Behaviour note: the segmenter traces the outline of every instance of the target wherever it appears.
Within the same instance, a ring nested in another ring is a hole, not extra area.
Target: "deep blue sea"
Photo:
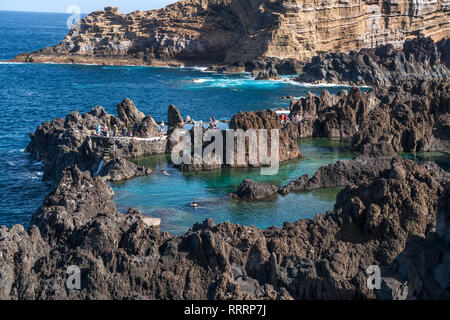
[[[52,185],[42,182],[42,164],[31,159],[24,151],[29,141],[29,134],[41,123],[57,117],[63,117],[75,109],[81,112],[87,112],[96,105],[102,105],[108,112],[116,114],[116,105],[126,97],[131,98],[142,111],[153,116],[158,121],[166,118],[167,107],[171,104],[178,106],[183,116],[189,115],[196,120],[207,120],[211,115],[218,119],[230,119],[237,111],[258,110],[286,105],[286,101],[279,100],[283,96],[302,97],[309,91],[319,94],[325,87],[296,84],[286,78],[282,81],[254,81],[249,74],[227,75],[203,72],[201,68],[111,67],[88,65],[28,64],[0,62],[0,224],[10,226],[17,223],[28,224],[32,214],[41,204]],[[116,200],[120,209],[132,204],[143,209],[147,214],[161,216],[161,207],[166,204],[171,216],[165,223],[172,225],[178,221],[184,226],[218,212],[222,213],[218,220],[230,219],[235,222],[265,226],[273,224],[279,225],[284,221],[298,219],[298,213],[289,218],[289,211],[277,209],[281,216],[260,216],[254,221],[248,217],[257,215],[261,207],[238,210],[239,219],[234,215],[236,208],[225,209],[231,206],[243,208],[241,204],[228,204],[203,214],[195,213],[199,216],[192,219],[192,213],[180,210],[184,202],[194,198],[206,201],[223,196],[237,185],[247,174],[253,177],[253,173],[240,172],[231,174],[225,173],[216,177],[212,174],[194,176],[175,174],[172,181],[158,182],[159,176],[146,179],[133,180],[121,185],[112,185],[117,192]],[[56,44],[62,40],[67,33],[66,21],[68,14],[10,12],[0,11],[0,60],[7,60],[22,52],[27,52]],[[281,183],[304,172],[312,173],[322,163],[329,163],[341,158],[341,150],[335,150],[328,156],[319,156],[328,148],[314,142],[305,145],[306,154],[315,163],[295,163],[293,170],[285,177],[278,177],[277,182]],[[292,205],[308,207],[308,216],[331,208],[335,198],[328,196],[326,204],[314,206],[314,201],[297,198],[294,202],[284,202],[283,207],[293,211]],[[172,196],[190,190],[187,196],[174,203],[169,200]],[[168,189],[156,189],[151,180],[155,180]],[[333,93],[345,88],[326,86]],[[209,193],[211,184],[216,188]],[[298,201],[310,201],[307,205]],[[349,156],[344,150],[342,157]],[[151,197],[158,192],[159,197]],[[170,230],[177,232],[176,226]],[[244,216],[247,209],[249,216]]]

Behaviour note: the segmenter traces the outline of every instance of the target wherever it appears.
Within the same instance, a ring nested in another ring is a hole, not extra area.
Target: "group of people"
[[[123,127],[119,135],[119,129],[117,125],[112,125],[114,126],[110,130],[106,124],[104,125],[99,124],[101,123],[97,123],[96,130],[96,135],[98,136],[113,137],[117,137],[121,136],[124,137],[131,137],[135,136],[133,130],[128,130],[128,128],[127,127]],[[165,124],[163,120],[160,125],[160,135],[161,139],[164,135],[165,131]]]
[[[289,118],[286,114],[282,114],[280,117],[282,123],[286,123],[286,122],[290,121],[294,123],[298,123],[302,121],[303,119],[303,117],[301,115],[297,114],[293,115],[290,117]]]
[[[110,137],[110,136],[114,137],[118,137],[119,135],[119,129],[117,125],[113,125],[113,126],[110,131],[108,127],[106,124],[102,126],[98,123],[97,122],[96,132],[97,136],[101,136],[102,135],[106,137]],[[121,135],[124,137],[133,137],[133,131],[129,130],[125,127],[123,127],[121,131]]]

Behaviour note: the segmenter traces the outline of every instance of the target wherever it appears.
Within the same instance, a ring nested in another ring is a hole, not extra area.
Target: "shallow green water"
[[[260,169],[225,169],[207,172],[194,172],[184,173],[170,166],[169,156],[162,155],[136,160],[137,164],[152,168],[154,172],[151,176],[138,178],[121,183],[112,184],[115,194],[115,201],[119,209],[125,211],[130,207],[140,208],[146,215],[162,218],[161,229],[177,235],[186,232],[194,223],[203,221],[207,218],[213,218],[218,222],[230,221],[234,223],[256,226],[262,228],[273,226],[281,227],[283,222],[296,221],[302,218],[310,218],[317,214],[333,209],[336,196],[341,188],[331,188],[299,193],[294,193],[283,196],[278,195],[269,200],[258,202],[229,199],[226,195],[236,189],[243,179],[247,178],[280,186],[285,184],[289,181],[307,173],[312,175],[321,166],[333,163],[341,159],[351,158],[355,155],[348,150],[348,145],[341,142],[324,139],[304,139],[299,142],[300,149],[306,158],[290,161],[282,164],[277,175],[271,176],[260,176]],[[192,209],[189,204],[195,200],[199,205],[200,209]],[[171,176],[161,175],[160,168],[166,168]]]
[[[450,171],[450,155],[446,153],[442,152],[422,152],[418,153],[406,153],[402,154],[402,157],[419,162],[429,161],[433,161],[437,163],[440,167],[447,171]]]

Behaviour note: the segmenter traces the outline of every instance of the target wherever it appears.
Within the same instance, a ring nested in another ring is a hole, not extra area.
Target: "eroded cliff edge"
[[[117,8],[109,7],[102,11],[93,12],[81,20],[79,27],[72,29],[60,44],[32,53],[21,54],[14,60],[30,62],[57,62],[166,65],[171,64],[227,64],[242,67],[256,59],[292,60],[303,64],[309,62],[313,56],[321,53],[356,50],[390,44],[399,49],[405,40],[423,34],[437,41],[450,36],[450,4],[448,0],[426,1],[344,0],[315,1],[303,0],[183,0],[158,10],[121,14]],[[278,71],[282,73],[296,69],[295,62],[287,65],[280,65]]]

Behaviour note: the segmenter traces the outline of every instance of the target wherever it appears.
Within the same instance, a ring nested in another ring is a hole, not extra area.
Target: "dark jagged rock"
[[[366,267],[376,264],[391,271],[381,276],[386,278],[393,273],[406,273],[407,282],[400,282],[408,299],[430,299],[447,298],[441,263],[449,251],[447,243],[436,234],[436,211],[445,207],[447,191],[443,191],[449,179],[423,164],[397,159],[377,176],[361,179],[361,184],[347,186],[338,195],[334,211],[292,223],[285,223],[282,229],[273,227],[265,230],[226,223],[217,225],[211,220],[196,224],[184,236],[172,236],[144,223],[145,217],[137,210],[129,210],[127,214],[118,213],[112,200],[112,191],[103,178],[94,178],[75,167],[67,168],[56,189],[47,198],[32,219],[33,224],[27,232],[20,226],[0,229],[0,298],[5,299],[343,299],[373,299],[378,294],[366,287]],[[65,286],[67,265],[76,265],[82,269],[81,290],[70,290]],[[436,253],[436,259],[425,259],[422,254],[414,255],[414,248],[426,249],[426,242],[433,247],[420,252]]]
[[[363,49],[346,53],[333,53],[321,54],[313,58],[305,67],[302,74],[297,79],[298,81],[312,83],[320,82],[335,83],[347,83],[361,85],[390,85],[399,80],[414,78],[419,79],[450,78],[450,71],[448,61],[448,40],[443,40],[436,45],[431,38],[419,37],[411,40],[406,40],[401,50],[396,50],[390,43],[373,49]]]
[[[27,147],[27,151],[34,157],[44,162],[44,180],[57,182],[66,167],[76,165],[82,170],[88,170],[93,174],[97,173],[100,166],[101,161],[108,162],[112,159],[120,157],[123,164],[126,159],[140,157],[148,155],[166,153],[167,140],[139,139],[127,137],[115,137],[97,136],[95,131],[98,124],[105,125],[111,130],[115,127],[121,128],[127,125],[137,127],[137,136],[142,138],[157,137],[159,133],[153,119],[149,116],[144,118],[131,100],[126,99],[118,106],[119,118],[109,114],[101,107],[95,106],[91,112],[81,115],[75,111],[66,116],[66,120],[58,118],[50,122],[44,122],[34,133],[30,135],[31,141]],[[124,166],[115,166],[116,170],[111,171],[107,176],[114,180],[111,174],[118,174],[122,177],[130,177],[132,163]],[[127,168],[126,172],[119,174],[121,168]],[[141,170],[137,170],[135,175],[141,175]],[[141,122],[137,122],[139,118]]]
[[[117,112],[119,117],[123,122],[129,129],[133,130],[139,125],[140,125],[145,116],[142,112],[138,110],[133,101],[128,98],[125,98],[121,103],[117,105]]]
[[[277,74],[297,74],[301,72],[303,65],[300,61],[293,59],[281,59],[273,57],[265,57],[245,63],[245,71],[250,72],[256,75],[263,71],[268,71],[270,68],[277,72]]]
[[[271,185],[264,183],[260,183],[249,179],[245,179],[238,187],[236,192],[229,195],[233,197],[258,200],[264,199],[272,196],[277,193],[279,188],[277,186]]]
[[[341,160],[333,164],[326,166],[320,167],[312,177],[306,174],[296,179],[291,181],[285,186],[280,189],[280,193],[285,194],[292,192],[306,190],[310,190],[329,187],[345,186],[351,184],[359,184],[365,179],[377,177],[384,171],[400,161],[399,155],[394,156],[390,155],[383,157],[377,154],[377,157],[369,157],[366,155],[359,156],[354,159]],[[430,174],[441,183],[444,181],[438,177],[443,176],[445,181],[450,175],[443,171],[438,165],[433,162],[429,162],[425,165]],[[398,174],[402,174],[402,169]]]
[[[391,274],[394,281],[383,281],[383,285],[381,290],[376,292],[377,298],[390,299],[410,299],[413,297],[419,299],[433,299],[450,300],[449,286],[450,280],[450,242],[449,221],[450,207],[449,209],[450,184],[446,184],[438,200],[436,212],[436,233],[430,232],[426,238],[416,237],[411,237],[407,242],[404,250],[392,263],[387,269]]]
[[[274,68],[270,68],[267,70],[259,71],[255,78],[255,80],[279,80],[280,78],[276,69]]]
[[[444,239],[448,242],[450,242],[450,184],[447,184],[443,192],[440,197],[436,213],[436,232],[438,236]]]
[[[383,171],[390,167],[391,163],[399,158],[383,157],[371,158],[363,156],[360,156],[354,159],[341,160],[333,164],[326,166],[320,167],[311,178],[310,175],[306,174],[296,179],[291,181],[285,186],[280,189],[281,194],[285,194],[298,191],[341,186],[345,186],[349,184],[359,184],[362,179],[372,178],[378,176]]]
[[[250,138],[245,137],[245,146],[237,143],[240,141],[236,135],[232,138],[227,135],[227,130],[216,131],[212,132],[219,132],[222,136],[223,146],[229,145],[228,139],[234,139],[234,162],[229,164],[226,160],[226,154],[224,149],[223,159],[217,159],[209,163],[205,161],[201,161],[198,163],[184,163],[176,166],[184,171],[189,171],[212,170],[224,167],[263,167],[270,164],[263,162],[259,156],[253,162],[249,160],[250,147],[257,151],[260,144],[263,143],[267,146],[267,156],[271,158],[272,152],[271,148],[272,144],[272,129],[278,130],[279,141],[278,145],[279,152],[278,156],[280,161],[284,161],[294,159],[302,156],[299,149],[296,141],[292,139],[282,130],[280,120],[276,113],[271,110],[254,112],[250,111],[245,113],[241,112],[233,116],[229,123],[229,128],[235,130],[234,134],[237,134],[237,130],[241,129],[245,132],[250,129],[254,129],[255,144],[250,146]],[[237,159],[238,149],[244,148],[245,155],[242,163],[238,163]],[[190,133],[192,144],[194,143],[194,133],[192,129]],[[267,137],[262,136],[261,128],[266,130]],[[210,143],[208,142],[202,146],[203,149]]]
[[[381,86],[376,89],[376,96],[381,102],[361,119],[359,129],[353,137],[352,142],[352,148],[362,152],[366,146],[381,143],[390,144],[396,152],[429,151],[449,149],[450,143],[450,80],[405,80],[392,87]]]
[[[254,112],[250,111],[244,113],[240,112],[232,117],[229,123],[229,129],[241,129],[245,131],[249,129],[254,129],[257,131],[260,129],[266,129],[269,137],[267,142],[270,146],[271,129],[275,129],[279,130],[279,160],[284,161],[297,158],[302,156],[296,141],[290,138],[282,129],[280,119],[276,113],[269,109],[270,110]]]
[[[99,173],[99,175],[105,178],[109,181],[121,181],[130,179],[136,177],[140,176],[149,175],[152,173],[152,170],[144,167],[138,167],[133,163],[129,161],[125,160],[121,158],[114,158],[114,159],[105,164]]]
[[[344,91],[336,95],[332,95],[327,90],[323,91],[320,97],[308,92],[306,97],[298,100],[292,100],[290,107],[290,117],[298,115],[302,117],[302,121],[298,123],[289,123],[286,130],[291,138],[306,137],[317,137],[338,138],[344,140],[350,140],[357,131],[366,114],[372,109],[377,102],[376,98],[373,92],[363,94],[359,88],[353,87],[348,94]]]
[[[159,135],[159,131],[158,126],[154,120],[151,116],[146,116],[142,121],[139,126],[137,131],[136,132],[136,136],[142,138],[151,138],[158,137]]]
[[[279,118],[276,113],[272,110],[269,109],[265,111],[259,111],[255,112],[251,111],[245,112],[240,112],[232,117],[229,123],[230,129],[240,129],[244,130],[253,129],[268,129],[266,130],[275,129],[281,129],[281,123]]]
[[[323,91],[320,97],[310,93],[304,98],[297,100],[292,100],[290,107],[291,117],[298,115],[303,119],[299,122],[288,122],[282,130],[292,139],[310,137],[318,137],[337,138],[351,142],[353,149],[364,154],[374,156],[378,154],[383,156],[401,152],[450,150],[450,118],[449,114],[450,98],[450,81],[441,79],[425,80],[410,79],[400,81],[394,86],[379,86],[375,89],[363,94],[359,88],[353,87],[349,93],[341,92],[337,95],[331,95],[328,91]]]
[[[167,124],[171,127],[176,127],[183,128],[184,126],[184,122],[182,117],[178,109],[175,105],[171,104],[168,108],[168,122]]]

